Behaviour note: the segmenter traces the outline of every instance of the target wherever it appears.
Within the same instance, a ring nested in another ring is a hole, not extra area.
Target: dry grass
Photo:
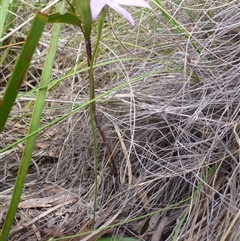
[[[135,77],[144,76],[139,80],[111,93],[97,105],[103,127],[113,151],[113,156],[118,168],[118,177],[113,177],[105,146],[99,136],[99,191],[96,227],[118,224],[114,227],[109,227],[107,235],[123,235],[141,240],[172,241],[182,219],[183,223],[176,240],[236,241],[240,239],[240,221],[239,217],[240,199],[239,167],[240,131],[239,121],[240,111],[240,21],[239,12],[240,4],[235,1],[219,8],[211,1],[212,18],[206,13],[209,6],[190,6],[196,9],[194,22],[186,13],[183,6],[166,3],[166,7],[182,25],[202,51],[197,53],[190,40],[178,33],[155,9],[154,14],[142,17],[141,24],[128,31],[128,26],[114,27],[114,31],[118,38],[111,32],[110,26],[106,26],[101,45],[102,51],[99,62],[116,59],[110,63],[96,69],[97,94],[103,93]],[[94,181],[92,140],[87,108],[48,129],[39,136],[22,201],[29,200],[29,203],[23,202],[16,218],[10,240],[43,240],[47,237],[67,235],[89,230],[93,213]],[[74,103],[82,102],[88,98],[88,82],[86,72],[80,72],[68,78],[50,90],[46,107],[42,120],[42,125],[71,110]],[[65,27],[59,47],[59,53],[53,72],[53,78],[63,75],[71,69],[77,60],[79,64],[75,70],[85,65],[82,44],[72,28]],[[0,170],[1,183],[0,198],[3,205],[0,210],[0,223],[3,222],[23,144],[19,145],[1,155]],[[25,135],[31,107],[24,109],[29,96],[20,99],[14,110],[18,116],[9,121],[0,143],[2,148]],[[37,70],[41,70],[48,36],[45,32],[46,42],[41,44],[42,56],[32,68],[31,72],[34,77]],[[131,56],[136,56],[135,60],[117,61],[117,59]],[[198,187],[201,188],[193,198],[189,199]],[[10,67],[6,64],[5,71],[9,71]],[[215,170],[209,174],[210,167]]]

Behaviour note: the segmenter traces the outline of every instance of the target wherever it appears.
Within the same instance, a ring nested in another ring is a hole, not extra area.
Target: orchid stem
[[[116,165],[112,157],[112,154],[111,149],[106,136],[103,129],[102,128],[99,118],[97,114],[96,102],[94,101],[93,100],[90,104],[90,113],[94,114],[93,115],[93,118],[97,128],[103,140],[104,145],[106,146],[108,151],[108,155],[110,158],[112,166],[114,176],[118,175],[117,174],[117,170]],[[92,63],[92,53],[91,40],[89,39],[85,39],[85,41],[87,57],[88,66],[90,67],[89,71],[90,87],[90,100],[96,99],[95,98],[95,85],[93,72]]]
[[[97,149],[97,138],[95,128],[95,124],[103,140],[104,145],[107,147],[108,155],[111,161],[112,168],[114,176],[116,177],[117,175],[117,168],[113,159],[111,149],[106,136],[100,122],[97,112],[96,101],[94,100],[95,98],[95,86],[93,70],[93,66],[98,48],[101,36],[104,20],[106,14],[106,10],[104,9],[99,20],[98,29],[98,35],[96,44],[94,50],[92,55],[92,53],[91,38],[85,35],[85,44],[87,57],[87,61],[89,69],[89,77],[90,101],[91,101],[89,105],[90,113],[90,119],[92,132],[93,136],[94,156],[94,161],[95,183],[95,189],[94,204],[93,225],[92,225],[94,230],[95,219],[96,217],[97,198],[98,188],[98,163],[99,161]]]

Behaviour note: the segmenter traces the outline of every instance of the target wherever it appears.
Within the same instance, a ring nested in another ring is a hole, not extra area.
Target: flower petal
[[[94,20],[96,19],[103,8],[107,3],[107,0],[90,0],[90,5],[92,17],[93,21]]]
[[[146,1],[140,0],[114,0],[114,2],[117,2],[115,3],[129,6],[144,7],[151,9],[151,7]]]
[[[107,0],[107,5],[108,5],[113,9],[123,16],[125,18],[133,25],[134,25],[134,20],[132,16],[128,11],[123,8],[118,4],[117,4],[115,0],[111,1],[113,0]]]

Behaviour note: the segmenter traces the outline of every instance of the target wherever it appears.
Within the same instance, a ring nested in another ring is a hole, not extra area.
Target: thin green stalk
[[[96,101],[92,101],[89,106],[90,112],[90,120],[93,139],[94,157],[94,171],[95,183],[94,198],[94,202],[93,223],[93,230],[94,228],[94,224],[95,224],[97,205],[98,189],[98,165],[99,161],[98,159],[97,140],[97,136],[96,131],[95,124],[98,125],[98,120],[96,114]],[[101,38],[104,21],[106,15],[106,11],[105,9],[100,13],[100,18],[98,22],[98,34],[97,39],[93,53],[92,55],[91,52],[92,51],[90,38],[86,41],[86,46],[89,46],[89,48],[85,47],[87,48],[88,58],[89,68],[90,66],[89,73],[89,80],[90,98],[89,96],[90,101],[95,99],[95,89],[94,80],[93,67],[98,49],[100,40]]]
[[[106,10],[101,11],[98,27],[97,43],[96,43],[93,55],[92,54],[91,37],[92,23],[90,6],[90,2],[87,0],[83,0],[80,5],[79,0],[75,0],[74,2],[82,23],[81,27],[85,40],[86,52],[89,69],[89,91],[90,93],[89,98],[90,102],[89,106],[90,118],[91,127],[93,140],[94,160],[94,167],[95,185],[94,206],[93,219],[93,223],[92,228],[94,229],[95,220],[96,216],[97,203],[98,189],[98,162],[99,164],[98,156],[97,141],[97,137],[95,125],[99,131],[103,139],[104,144],[107,146],[109,152],[111,151],[107,142],[107,139],[101,126],[97,113],[95,98],[95,87],[93,70],[93,66],[101,37],[103,26],[104,21],[106,13]],[[114,165],[114,169],[116,169],[115,167]]]
[[[14,18],[13,12],[14,13],[17,7],[16,6],[16,0],[1,0],[0,3],[1,3],[0,12],[0,40],[5,32],[5,35],[9,29],[12,25],[12,22]],[[2,46],[2,42],[0,42],[0,46]]]
[[[90,68],[89,72],[91,73],[89,77],[90,77],[90,83],[89,81],[90,87],[89,85],[90,90],[94,88],[94,92],[95,92],[94,82],[93,75],[93,66],[96,59],[96,55],[99,47],[99,44],[102,34],[103,27],[104,21],[106,14],[106,9],[105,9],[101,12],[100,17],[98,23],[98,31],[97,40],[95,46],[90,64]],[[98,162],[97,143],[96,143],[94,156],[95,156],[94,170],[95,176],[95,186],[94,205],[94,219],[95,221],[97,205],[98,187]],[[91,122],[92,127],[94,127],[94,114],[93,109],[95,105],[96,108],[96,102],[93,102],[90,106],[90,111],[92,119]],[[90,100],[95,99],[95,93],[90,94]],[[95,139],[96,137],[96,132],[95,134]],[[93,92],[93,91],[90,91],[90,93]]]
[[[16,12],[17,8],[16,0],[0,0],[0,39],[8,33],[9,29],[13,27],[14,13]],[[8,55],[10,48],[9,46],[5,46],[3,52],[0,57],[0,66],[1,66]],[[10,45],[14,42],[15,37],[12,37],[12,36],[7,40],[7,44]],[[4,45],[4,41],[2,40],[0,40],[0,47],[3,47]]]

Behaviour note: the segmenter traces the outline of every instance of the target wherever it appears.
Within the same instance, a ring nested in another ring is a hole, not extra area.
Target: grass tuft
[[[0,228],[3,224],[13,189],[19,164],[24,148],[24,141],[31,136],[38,134],[31,157],[31,161],[19,207],[8,240],[47,240],[51,238],[55,240],[69,240],[80,235],[83,240],[96,240],[102,236],[136,240],[191,240],[236,241],[240,239],[239,226],[240,193],[239,168],[240,129],[239,125],[240,107],[240,63],[239,59],[240,47],[240,30],[239,1],[164,1],[152,0],[153,11],[129,8],[133,13],[137,26],[132,27],[114,11],[109,11],[103,30],[96,62],[93,67],[96,86],[96,99],[99,118],[112,150],[118,173],[117,179],[113,174],[106,148],[99,133],[97,133],[98,162],[98,193],[94,209],[95,189],[93,140],[89,116],[89,89],[88,70],[83,37],[76,27],[63,25],[57,44],[56,57],[51,68],[51,75],[46,83],[39,85],[49,47],[49,42],[53,29],[51,24],[46,27],[22,87],[0,139],[0,200],[1,205]],[[21,1],[14,13],[13,25],[9,30],[10,36],[3,41],[0,50],[4,58],[2,62],[0,74],[0,92],[2,96],[29,27],[29,20],[37,9],[28,1]],[[48,89],[38,129],[27,135],[34,103],[36,105],[37,93],[43,88]],[[97,23],[93,23],[92,46],[97,42]],[[47,8],[50,13],[54,11],[55,3],[41,3],[43,8]],[[95,226],[91,227],[94,211],[96,212]],[[8,34],[3,31],[2,38]]]

